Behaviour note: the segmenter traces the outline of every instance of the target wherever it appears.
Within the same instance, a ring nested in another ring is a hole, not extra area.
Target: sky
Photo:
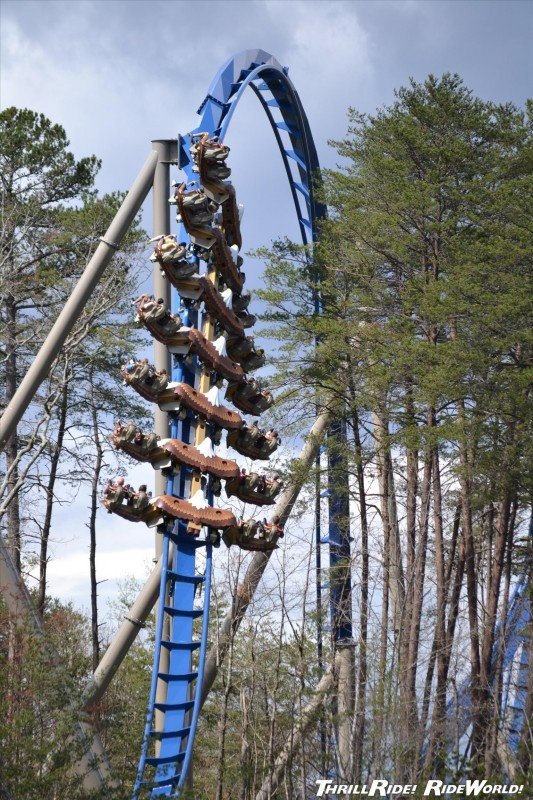
[[[154,138],[171,138],[196,126],[196,112],[216,71],[234,52],[261,47],[287,67],[308,116],[322,166],[334,167],[339,159],[327,141],[344,137],[349,105],[369,114],[394,100],[394,90],[413,79],[421,81],[430,73],[458,72],[472,91],[483,99],[522,105],[531,93],[533,4],[524,0],[381,0],[350,2],[340,0],[156,0],[37,0],[2,0],[0,7],[0,107],[15,105],[41,112],[65,128],[77,158],[94,153],[104,161],[96,183],[101,192],[129,188],[145,160]],[[297,238],[298,232],[283,168],[266,118],[251,91],[238,106],[226,141],[231,147],[232,179],[245,209],[243,222],[244,250],[252,249],[285,235]],[[97,565],[101,603],[116,596],[118,578],[131,574],[142,578],[151,564],[153,535],[140,527],[121,522],[101,511]],[[61,512],[61,528],[55,532],[50,573],[50,592],[83,606],[88,602],[87,530],[81,522],[88,500],[81,491]],[[249,258],[246,273],[259,283],[261,263]],[[130,473],[132,483],[144,481],[146,468],[139,464]],[[150,202],[143,221],[150,226]]]

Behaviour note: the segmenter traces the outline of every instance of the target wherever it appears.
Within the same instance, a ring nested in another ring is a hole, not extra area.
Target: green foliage
[[[73,733],[76,714],[70,705],[76,696],[76,687],[86,672],[88,664],[88,644],[82,616],[69,607],[54,602],[45,620],[48,641],[45,645],[14,624],[7,614],[4,605],[0,605],[0,740],[2,755],[0,763],[0,784],[14,800],[39,800],[52,794],[59,800],[84,797],[80,778],[71,774],[72,762],[79,753]],[[62,663],[58,663],[54,649],[58,649]]]
[[[405,689],[405,674],[420,676],[425,666],[404,662],[403,643],[423,661],[417,626],[430,638],[452,621],[450,647],[459,646],[454,617],[468,600],[471,653],[481,652],[488,676],[496,613],[503,614],[503,585],[513,570],[525,570],[523,546],[513,548],[513,525],[518,533],[531,501],[532,261],[532,166],[531,103],[525,112],[510,104],[498,105],[475,98],[458,76],[448,74],[397,90],[395,103],[369,116],[350,109],[348,136],[335,144],[344,166],[324,173],[323,199],[329,206],[329,220],[323,224],[319,243],[309,252],[287,241],[275,242],[272,249],[259,251],[267,262],[262,298],[267,306],[268,334],[279,343],[276,382],[281,391],[278,413],[311,417],[314,400],[327,398],[350,429],[340,470],[354,473],[359,459],[356,430],[362,439],[361,463],[365,467],[366,500],[355,490],[356,501],[372,509],[373,479],[377,477],[382,530],[372,548],[380,548],[391,597],[378,634],[382,653],[374,697],[369,690],[373,731],[360,747],[380,763],[391,763],[400,775],[416,775],[416,741],[444,742],[444,721],[427,720],[416,730],[423,703],[416,679]],[[483,689],[491,701],[473,711],[476,722],[475,759],[492,748],[486,730],[499,712],[488,680]],[[466,587],[462,589],[462,549],[467,537],[473,554]],[[447,669],[440,651],[440,709],[445,709],[448,696]],[[411,691],[414,724],[394,726],[405,717],[405,700]],[[369,592],[383,593],[385,579],[371,570]],[[425,691],[431,709],[436,687],[429,669]],[[412,599],[423,584],[427,595],[416,608]],[[459,495],[462,502],[460,528],[453,528]],[[482,608],[488,597],[494,611],[492,620]],[[510,504],[521,512],[509,524]],[[390,654],[388,632],[400,651]],[[315,312],[315,296],[319,287],[321,314]],[[399,621],[393,591],[403,604]],[[456,581],[457,595],[452,597],[452,580]],[[397,706],[393,687],[400,686]],[[398,540],[390,544],[391,530]]]
[[[479,470],[492,480],[497,474],[497,456],[512,427],[516,434],[514,459],[521,493],[526,491],[527,421],[531,380],[531,247],[532,145],[530,123],[524,112],[509,104],[499,106],[475,98],[456,75],[446,75],[398,90],[395,103],[372,116],[349,110],[350,126],[346,139],[334,143],[347,166],[325,174],[325,193],[331,220],[323,225],[321,242],[312,255],[321,278],[322,315],[313,311],[314,271],[303,267],[306,254],[291,242],[275,242],[272,251],[260,251],[268,260],[262,297],[268,305],[269,334],[280,342],[278,382],[288,399],[296,393],[310,400],[315,386],[369,411],[385,399],[396,442],[420,446],[434,433],[425,430],[425,407],[437,409],[441,443],[446,444],[467,435],[480,451]],[[416,426],[406,411],[407,398],[414,403]],[[468,410],[460,423],[455,412],[459,402]]]
[[[77,161],[68,148],[69,143],[64,129],[33,111],[10,108],[0,114],[1,219],[0,238],[0,345],[3,398],[7,404],[71,293],[126,195],[120,191],[98,196],[93,183],[101,162],[93,155]],[[117,417],[136,419],[142,425],[147,419],[146,405],[130,393],[122,392],[120,365],[134,353],[141,340],[134,326],[129,298],[135,291],[139,273],[139,259],[146,236],[137,218],[79,317],[19,429],[19,438],[13,437],[6,451],[6,466],[13,478],[0,486],[0,501],[18,484],[18,491],[0,511],[0,521],[7,516],[10,547],[13,551],[22,529],[46,542],[40,556],[46,560],[46,543],[50,532],[51,510],[44,511],[44,504],[51,502],[61,476],[68,482],[91,479],[95,464],[91,444],[94,432],[87,396],[93,397],[98,423],[107,434]],[[24,502],[27,491],[33,492],[29,524],[25,525]],[[20,461],[17,455],[25,444],[28,452]],[[44,451],[31,470],[38,447]],[[35,497],[35,486],[43,492],[44,500]],[[37,507],[43,507],[44,528]],[[66,415],[60,412],[61,403],[66,403]]]
[[[0,243],[0,287],[2,292],[8,291],[16,302],[23,302],[31,308],[37,307],[46,289],[53,289],[59,275],[67,271],[73,258],[67,247],[73,240],[63,229],[65,222],[72,217],[72,202],[84,194],[88,197],[100,163],[94,155],[77,161],[68,149],[69,142],[62,127],[51,123],[46,117],[26,109],[22,110],[11,107],[0,113],[0,172],[2,192],[2,225]]]

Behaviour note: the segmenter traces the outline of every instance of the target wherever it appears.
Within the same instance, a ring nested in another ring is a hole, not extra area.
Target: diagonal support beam
[[[313,697],[305,707],[302,712],[301,718],[289,740],[278,755],[270,773],[265,780],[253,800],[268,800],[273,796],[283,779],[285,771],[292,760],[295,752],[301,748],[305,735],[316,721],[318,712],[336,683],[336,676],[340,666],[340,657],[338,652],[333,663],[329,666],[319,682]]]
[[[207,655],[202,695],[202,707],[216,678],[219,665],[224,658],[232,638],[238,629],[268,564],[272,551],[268,552],[256,552],[249,565],[242,582],[238,587],[231,609],[223,620],[216,647],[212,647]],[[305,480],[319,450],[321,442],[333,418],[333,412],[326,407],[318,416],[311,429],[293,470],[294,476],[292,481],[282,494],[274,509],[273,515],[279,515],[282,526],[287,521]]]
[[[152,185],[158,160],[158,153],[154,150],[150,154],[131,188],[79,280],[42,346],[37,356],[5,410],[0,420],[0,450],[4,447],[6,442],[15,431],[18,424],[46,376],[107,266],[141,207]]]

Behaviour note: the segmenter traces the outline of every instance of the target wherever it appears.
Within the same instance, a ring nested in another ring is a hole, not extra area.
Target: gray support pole
[[[306,734],[313,724],[317,723],[317,713],[324,704],[330,693],[335,683],[335,678],[339,665],[339,657],[337,653],[334,663],[328,667],[316,688],[313,697],[305,707],[287,743],[282,749],[275,761],[270,772],[255,796],[254,800],[268,800],[273,796],[283,779],[286,770],[294,755],[303,745]]]
[[[170,205],[168,201],[170,192],[170,164],[177,162],[177,140],[152,140],[153,151],[157,156],[157,163],[154,176],[153,187],[153,237],[170,233]],[[160,265],[155,261],[153,277],[154,296],[163,298],[166,307],[170,308],[171,298],[170,283],[161,273]],[[156,369],[166,369],[170,375],[170,356],[167,346],[154,340],[154,362]],[[167,438],[169,434],[169,419],[168,414],[155,406],[155,432],[162,438]],[[166,480],[159,470],[155,472],[155,496],[166,493]],[[156,533],[156,557],[160,556],[162,537]]]
[[[0,419],[0,448],[14,431],[40,385],[46,376],[103,273],[139,210],[152,185],[157,162],[157,154],[154,150],[149,156],[107,231],[85,269],[76,286],[48,335],[37,356]]]
[[[202,707],[218,674],[218,669],[224,658],[232,638],[236,632],[252,599],[261,578],[269,562],[272,551],[254,553],[246,572],[242,583],[238,587],[231,609],[223,620],[219,633],[217,646],[212,646],[207,654],[202,691]],[[283,526],[290,514],[309,471],[315,459],[324,435],[332,420],[333,414],[328,408],[319,414],[312,427],[298,459],[294,466],[292,481],[283,492],[273,511],[273,516],[278,515]]]
[[[177,163],[177,140],[161,140],[152,140],[153,151],[157,154],[157,164],[154,177],[153,190],[153,237],[170,233],[170,206],[169,202],[170,186],[170,163]],[[171,307],[171,293],[169,281],[162,275],[160,265],[155,261],[153,277],[154,298],[163,298],[166,309]],[[154,339],[154,362],[156,370],[165,369],[171,375],[171,359],[167,346]],[[169,415],[156,405],[154,414],[155,432],[162,438],[169,438]],[[155,470],[155,496],[166,494],[166,479],[159,470]],[[159,672],[169,673],[170,651],[163,646],[160,657]],[[164,680],[158,680],[156,692],[156,703],[165,703],[168,686]],[[162,551],[162,535],[156,531],[155,536],[155,558],[160,559]],[[155,730],[162,730],[164,723],[164,713],[156,709],[155,714]],[[168,640],[170,632],[170,618],[166,616],[163,623],[162,639]],[[155,750],[158,756],[161,743],[157,740]]]
[[[34,637],[43,642],[50,655],[50,669],[57,671],[59,679],[64,669],[57,654],[47,640],[41,619],[34,608],[26,586],[15,565],[1,535],[0,537],[0,593],[4,598],[8,609],[17,624],[28,626]],[[85,790],[103,790],[110,780],[110,772],[107,757],[98,734],[92,728],[88,720],[80,716],[75,723],[75,737],[83,746],[83,753],[74,766],[74,772],[83,777],[83,786]],[[63,674],[62,683],[66,684]]]
[[[103,696],[117,671],[155,604],[158,598],[161,573],[161,561],[159,560],[155,566],[132,606],[124,616],[124,620],[101,660],[83,697],[83,708],[88,709]],[[174,557],[175,545],[171,542],[169,550],[169,559]]]

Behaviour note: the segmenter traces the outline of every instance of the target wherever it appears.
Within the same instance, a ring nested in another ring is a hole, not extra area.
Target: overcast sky
[[[146,158],[152,138],[174,137],[195,127],[197,110],[217,69],[233,52],[261,47],[289,67],[289,74],[304,103],[322,165],[333,166],[337,160],[327,141],[344,136],[348,105],[370,113],[392,101],[394,89],[406,84],[410,76],[422,81],[429,73],[457,72],[478,96],[500,102],[511,101],[521,106],[531,94],[533,3],[525,1],[413,0],[345,2],[341,0],[171,0],[154,2],[113,0],[1,0],[1,106],[29,107],[64,125],[77,157],[94,153],[104,160],[97,184],[102,191],[128,188]],[[245,95],[234,116],[227,142],[232,146],[231,165],[239,199],[246,205],[243,228],[246,249],[267,243],[280,235],[298,236],[282,166],[267,121],[261,115],[256,97]],[[127,523],[119,523],[102,512],[98,565],[102,596],[114,596],[117,574],[143,574],[151,555],[152,534]],[[54,546],[55,561],[51,565],[51,591],[78,602],[87,597],[87,533],[78,520],[86,502],[82,497],[70,508],[61,510],[63,526]],[[134,477],[142,481],[146,467],[136,467]],[[255,264],[257,281],[261,264]]]

